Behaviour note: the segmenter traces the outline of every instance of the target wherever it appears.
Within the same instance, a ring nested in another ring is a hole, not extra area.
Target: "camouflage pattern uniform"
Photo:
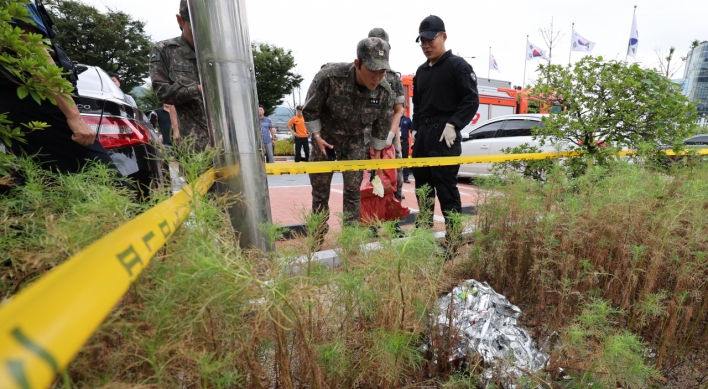
[[[369,158],[369,149],[365,139],[365,132],[368,126],[372,131],[371,146],[377,150],[383,149],[390,129],[395,97],[393,90],[385,79],[373,91],[366,89],[360,92],[356,82],[356,71],[354,63],[332,63],[323,66],[314,79],[308,91],[306,102],[303,108],[303,114],[308,132],[334,146],[337,160],[361,160]],[[344,184],[344,198],[343,202],[344,222],[351,224],[357,222],[360,215],[360,187],[363,176],[363,171],[343,172]],[[369,38],[359,42],[357,49],[358,58],[363,61],[366,66],[375,71],[389,66],[385,55],[388,51],[388,44],[377,38]],[[312,212],[329,212],[329,201],[332,173],[309,174],[312,190]],[[328,161],[327,155],[323,155],[313,139],[313,149],[310,155],[310,161]]]
[[[211,143],[206,118],[205,108],[202,94],[198,91],[199,79],[195,50],[186,42],[182,35],[175,38],[162,41],[155,44],[150,55],[150,76],[155,94],[160,102],[174,105],[177,113],[180,137],[192,136],[195,140],[195,147],[197,151],[204,151]],[[190,21],[186,6],[187,2],[182,0],[180,6],[180,14],[184,21]]]
[[[385,79],[393,89],[395,96],[395,100],[394,105],[399,104],[405,104],[405,99],[404,90],[401,79],[400,74],[390,69],[386,73]],[[373,28],[368,35],[370,37],[377,37],[389,43],[389,36],[385,30],[381,28]],[[403,182],[402,167],[397,170],[397,189],[395,196],[400,202],[402,199],[402,186]],[[402,154],[399,145],[400,133],[397,133],[393,143],[396,151],[396,158],[402,158]],[[389,45],[389,51],[390,49],[390,43]]]

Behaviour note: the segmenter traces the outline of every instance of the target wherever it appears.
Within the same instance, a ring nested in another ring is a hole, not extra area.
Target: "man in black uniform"
[[[414,87],[412,128],[411,137],[414,144],[412,154],[412,158],[457,156],[461,156],[461,141],[460,130],[470,123],[479,106],[476,76],[471,66],[462,58],[454,55],[445,49],[445,42],[447,38],[443,21],[438,16],[430,15],[421,22],[417,39],[427,59],[417,70],[413,82]],[[449,213],[454,212],[461,213],[461,202],[457,182],[458,165],[451,166],[427,167],[411,169],[414,175],[416,190],[427,184],[430,188],[427,201],[419,197],[418,202],[420,207],[434,200],[436,193],[447,225],[448,235],[452,228]],[[432,226],[433,208],[427,225]]]

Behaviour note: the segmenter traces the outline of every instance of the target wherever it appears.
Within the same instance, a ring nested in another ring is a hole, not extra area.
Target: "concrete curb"
[[[306,255],[299,257],[287,265],[287,273],[292,275],[301,273],[307,267],[308,263],[314,263],[324,265],[332,268],[340,266],[342,262],[338,255],[337,249],[332,249],[316,252],[311,255]],[[474,232],[477,228],[473,226],[464,230],[462,234],[463,240],[462,244],[469,243],[473,240]],[[377,242],[373,242],[361,246],[360,251],[373,251],[381,249],[381,245]],[[444,231],[435,232],[435,238],[440,240],[446,236]],[[393,239],[393,243],[401,243],[407,241],[408,237]]]

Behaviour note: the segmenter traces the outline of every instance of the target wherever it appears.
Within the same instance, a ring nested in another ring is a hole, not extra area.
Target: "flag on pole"
[[[500,73],[500,71],[497,63],[493,55],[490,50],[489,59],[489,69],[491,70],[495,70]]]
[[[638,46],[638,32],[636,18],[636,13],[633,17],[632,27],[629,40],[628,49],[627,55],[635,58],[637,52]]]
[[[542,58],[550,61],[546,54],[546,51],[535,45],[529,42],[527,43],[526,54],[526,61],[536,60],[534,59]]]
[[[578,33],[573,28],[572,33],[571,51],[580,51],[588,53],[591,53],[596,43],[592,42],[587,39],[583,37]]]

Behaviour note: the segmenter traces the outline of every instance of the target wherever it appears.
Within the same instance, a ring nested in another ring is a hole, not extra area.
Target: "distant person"
[[[106,72],[117,87],[119,88],[121,87],[120,78],[118,74],[114,72]],[[124,93],[125,97],[129,104],[135,108],[137,108],[137,106],[136,102],[132,96],[126,93]]]
[[[175,139],[175,143],[179,138],[179,134],[178,130],[175,130],[175,126],[173,126],[171,117],[174,109],[171,105],[167,104],[163,104],[163,107],[157,109],[153,111],[157,116],[157,122],[159,131],[162,136],[162,143],[167,146],[172,146],[173,142],[173,139]]]
[[[203,151],[213,144],[206,121],[206,115],[196,60],[190,17],[187,5],[187,0],[181,0],[179,12],[176,16],[178,25],[182,31],[181,36],[156,43],[150,55],[150,76],[155,94],[160,102],[172,105],[176,112],[178,131],[175,136],[179,139],[189,135],[195,139],[195,151]]]
[[[271,119],[265,116],[265,111],[263,106],[259,106],[258,110],[262,136],[262,141],[265,148],[266,154],[266,163],[274,163],[274,148],[276,140],[276,130]]]
[[[305,124],[302,111],[302,106],[297,106],[296,109],[297,115],[292,117],[287,124],[295,139],[295,162],[301,162],[301,153],[304,149],[305,157],[305,161],[309,161],[309,152],[308,133]]]
[[[0,113],[6,113],[13,126],[22,128],[21,124],[36,121],[45,122],[50,126],[44,130],[30,131],[22,130],[25,142],[12,141],[9,148],[17,156],[24,154],[36,156],[43,168],[63,173],[77,173],[88,163],[95,160],[115,168],[111,158],[97,139],[95,131],[85,123],[73,99],[68,95],[48,94],[57,102],[53,105],[47,98],[38,105],[30,96],[20,100],[17,93],[20,82],[0,65]],[[33,23],[13,20],[10,24],[20,28],[25,32],[39,34],[46,39],[55,36],[54,32],[43,23],[39,8],[34,4],[24,4],[29,13],[28,17]],[[53,58],[47,54],[42,60],[48,63],[55,63]]]

